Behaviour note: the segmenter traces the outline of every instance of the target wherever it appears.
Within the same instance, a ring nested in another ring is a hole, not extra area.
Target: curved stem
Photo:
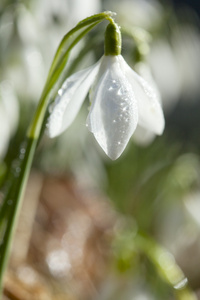
[[[59,62],[61,58],[60,57],[62,53],[63,48],[67,46],[65,45],[69,42],[68,41],[73,35],[76,31],[82,29],[83,27],[91,25],[93,23],[98,23],[106,19],[107,20],[110,22],[113,22],[112,15],[113,17],[114,13],[109,11],[107,11],[102,13],[94,15],[83,20],[78,23],[76,27],[75,27],[66,34],[63,38],[58,48],[51,66],[47,80],[48,82],[48,80],[54,72],[57,67],[58,63]]]

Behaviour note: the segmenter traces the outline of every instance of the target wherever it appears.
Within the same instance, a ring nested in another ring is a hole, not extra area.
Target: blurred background
[[[51,140],[44,134],[38,146],[27,188],[5,281],[4,299],[37,300],[43,299],[98,300],[147,300],[200,299],[200,141],[199,137],[200,119],[200,42],[199,21],[200,5],[199,1],[95,0],[1,0],[0,5],[0,185],[2,186],[8,170],[22,141],[41,94],[53,56],[64,34],[84,18],[105,10],[117,12],[116,20],[122,29],[123,39],[123,55],[132,68],[157,85],[161,95],[166,122],[165,133],[160,137],[149,136],[136,132],[122,156],[115,162],[109,160],[104,154],[85,125],[89,103],[85,103],[78,117],[68,130],[59,137]],[[93,64],[103,53],[103,44],[106,22],[92,30],[71,55],[71,72]]]

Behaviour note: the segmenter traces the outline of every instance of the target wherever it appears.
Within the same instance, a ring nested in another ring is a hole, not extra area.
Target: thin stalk
[[[24,159],[23,163],[21,167],[21,171],[18,179],[15,185],[14,191],[15,195],[11,195],[14,193],[10,193],[11,198],[10,201],[14,201],[13,202],[13,206],[10,207],[10,211],[6,229],[4,235],[3,243],[1,249],[1,254],[0,259],[1,257],[0,270],[0,293],[2,293],[2,285],[4,273],[8,262],[11,244],[13,235],[15,230],[16,224],[20,210],[23,198],[23,195],[26,185],[32,162],[34,155],[37,143],[37,139],[29,139],[28,142]],[[12,196],[14,197],[16,201],[12,200]],[[9,205],[7,202],[8,207],[9,209]]]
[[[141,234],[138,234],[135,238],[135,242],[137,247],[144,253],[153,264],[157,270],[158,273],[163,280],[172,288],[174,295],[177,300],[197,300],[196,296],[191,290],[188,285],[188,281],[180,267],[176,263],[173,255],[154,241],[148,237]]]

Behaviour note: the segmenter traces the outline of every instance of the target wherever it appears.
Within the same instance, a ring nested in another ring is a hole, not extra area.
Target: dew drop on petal
[[[178,290],[182,289],[187,285],[188,281],[188,280],[185,276],[183,279],[179,281],[175,286],[174,284],[174,288]]]
[[[63,95],[64,89],[62,88],[58,90],[58,95],[61,96]]]

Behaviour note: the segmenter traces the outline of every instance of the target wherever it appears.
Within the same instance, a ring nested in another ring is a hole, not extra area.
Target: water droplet
[[[125,91],[122,87],[117,91],[117,95],[121,96],[125,94],[126,93],[126,89]]]
[[[63,89],[62,88],[58,90],[58,95],[61,96],[63,95]]]
[[[113,123],[116,123],[116,120],[114,118]]]
[[[25,153],[26,149],[25,151],[25,148],[21,148],[20,151],[20,153]]]
[[[112,80],[111,83],[109,90],[110,89],[111,90],[120,88],[119,87],[119,85],[116,80]]]
[[[122,110],[124,111],[127,111],[128,107],[127,109],[127,105],[125,108],[124,106]]]
[[[26,150],[24,149],[26,148],[21,148],[20,151],[19,159],[22,160],[24,158]]]
[[[174,287],[176,289],[181,289],[183,288],[187,285],[188,281],[188,280],[185,276],[182,280],[177,283]]]

